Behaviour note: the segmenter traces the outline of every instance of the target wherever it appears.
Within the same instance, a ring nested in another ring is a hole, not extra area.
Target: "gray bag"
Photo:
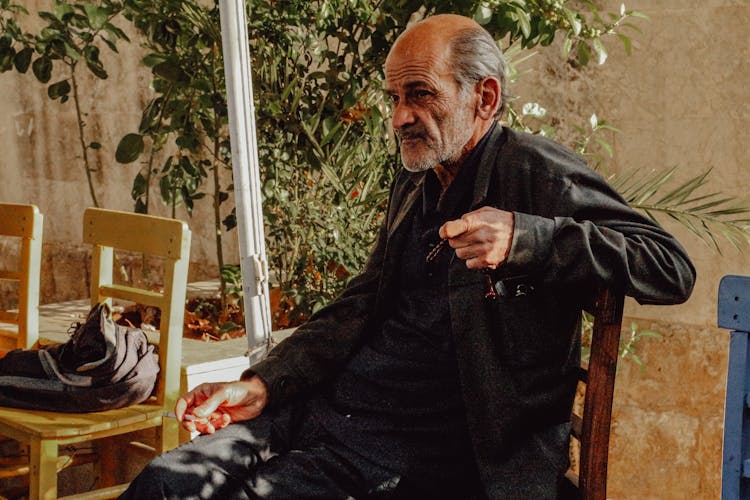
[[[66,412],[88,412],[119,408],[142,402],[152,394],[159,370],[158,359],[142,330],[119,325],[112,320],[109,306],[105,302],[92,307],[85,322],[74,325],[71,337],[66,343],[50,345],[38,350],[13,350],[0,360],[0,406]]]

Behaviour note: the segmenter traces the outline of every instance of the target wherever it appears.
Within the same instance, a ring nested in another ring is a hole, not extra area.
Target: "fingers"
[[[512,213],[489,207],[481,207],[481,208],[463,215],[460,219],[446,222],[440,229],[440,236],[447,239],[450,245],[455,251],[457,257],[465,261],[468,268],[473,269],[494,269],[508,258],[513,237],[514,217]]]
[[[441,238],[446,239],[453,239],[469,230],[469,222],[462,217],[461,219],[449,221],[442,225],[439,230],[439,234]]]
[[[179,422],[182,422],[185,414],[185,412],[188,406],[188,400],[184,399],[187,395],[180,397],[175,405],[174,412],[176,417]]]
[[[212,384],[202,384],[180,397],[176,402],[174,410],[175,416],[185,429],[191,432],[198,430],[196,424],[201,420],[205,420],[206,415],[210,415],[215,409],[211,400],[216,394],[221,392],[222,384]]]
[[[216,412],[207,417],[197,419],[191,422],[194,430],[203,434],[212,434],[218,430],[225,427],[230,424],[232,420],[229,414],[221,412]]]
[[[222,405],[227,404],[227,397],[226,390],[223,389],[215,393],[201,404],[193,409],[192,413],[199,418],[208,418]]]

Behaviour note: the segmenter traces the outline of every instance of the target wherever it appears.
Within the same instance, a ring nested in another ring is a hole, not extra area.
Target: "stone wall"
[[[634,50],[629,58],[617,40],[611,40],[609,61],[604,66],[573,69],[558,58],[553,47],[525,63],[526,72],[512,90],[523,101],[538,101],[549,109],[582,121],[593,112],[622,129],[622,134],[610,136],[615,152],[612,169],[679,167],[678,178],[685,179],[712,167],[711,186],[735,194],[745,194],[750,178],[744,133],[750,105],[750,92],[745,82],[750,76],[750,49],[743,39],[750,17],[750,3],[739,0],[634,0],[626,6],[647,13],[651,20],[639,23],[643,33],[633,32]],[[681,227],[665,221],[665,225],[679,236],[694,260],[699,276],[694,296],[684,305],[669,307],[641,307],[629,301],[625,313],[642,327],[661,332],[662,339],[647,339],[638,346],[646,370],[624,360],[618,373],[610,467],[610,498],[624,500],[718,498],[720,491],[721,446],[727,334],[715,328],[718,279],[725,274],[750,274],[750,259],[725,243],[721,256]],[[90,203],[77,147],[72,103],[61,106],[46,99],[45,90],[30,75],[0,74],[0,143],[3,152],[0,170],[0,201],[37,203],[46,217],[43,275],[43,302],[86,297],[87,250],[79,245],[81,216]],[[122,58],[104,60],[111,77],[106,81],[85,80],[84,94],[89,98],[88,130],[104,145],[96,157],[98,193],[106,208],[131,210],[130,187],[138,165],[117,165],[112,158],[119,137],[137,127],[141,108],[149,96],[147,72],[138,65],[139,51],[135,43],[121,45]],[[186,218],[194,232],[191,279],[215,276],[211,218]],[[619,9],[620,2],[605,2],[610,11]]]
[[[513,89],[522,101],[537,101],[551,110],[570,110],[569,117],[587,117],[595,113],[623,131],[610,136],[616,155],[610,166],[615,171],[637,167],[644,169],[678,167],[677,177],[685,180],[712,167],[711,187],[745,197],[750,180],[745,132],[750,107],[750,91],[745,82],[750,75],[750,51],[743,37],[750,18],[750,3],[733,0],[635,0],[626,2],[627,8],[645,12],[651,20],[638,23],[643,33],[631,32],[635,50],[629,58],[617,40],[609,42],[610,54],[606,65],[575,70],[550,53],[537,55],[525,67],[531,71]],[[627,305],[626,314],[642,328],[652,328],[664,337],[642,341],[638,349],[646,364],[644,371],[631,362],[623,361],[618,373],[614,410],[614,434],[610,452],[609,497],[616,500],[719,498],[721,489],[721,457],[724,393],[726,380],[728,333],[715,328],[718,281],[726,274],[750,274],[750,258],[724,242],[720,255],[680,226],[665,220],[664,225],[674,232],[689,251],[699,274],[693,297],[684,305],[667,307]],[[621,2],[603,2],[605,9],[618,10]]]

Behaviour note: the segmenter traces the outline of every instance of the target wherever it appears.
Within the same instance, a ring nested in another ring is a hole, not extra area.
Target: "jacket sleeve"
[[[287,400],[293,395],[326,379],[338,370],[360,344],[365,335],[369,317],[373,314],[387,238],[387,217],[384,217],[375,244],[363,272],[351,280],[341,295],[334,301],[311,316],[307,322],[296,329],[294,333],[271,350],[267,357],[243,373],[241,379],[245,379],[257,374],[266,384],[269,397],[269,405],[275,406]]]
[[[513,273],[531,275],[537,280],[574,290],[578,287],[601,286],[619,289],[643,304],[671,304],[684,302],[690,296],[695,280],[695,270],[686,252],[676,239],[651,220],[632,209],[599,175],[589,171],[579,171],[574,175],[565,177],[557,184],[558,193],[541,193],[553,201],[550,212],[543,215],[514,212],[515,224],[512,246],[505,266]]]

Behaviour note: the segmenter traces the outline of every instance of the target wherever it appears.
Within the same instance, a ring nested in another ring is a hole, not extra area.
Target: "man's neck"
[[[464,164],[469,158],[472,152],[485,136],[495,122],[491,121],[481,128],[481,133],[477,134],[471,138],[458,158],[454,161],[445,162],[436,166],[433,169],[441,185],[442,192],[446,191]]]
[[[438,165],[433,169],[441,185],[442,192],[445,192],[455,178],[464,162],[462,160],[461,162],[453,163],[445,165]]]

